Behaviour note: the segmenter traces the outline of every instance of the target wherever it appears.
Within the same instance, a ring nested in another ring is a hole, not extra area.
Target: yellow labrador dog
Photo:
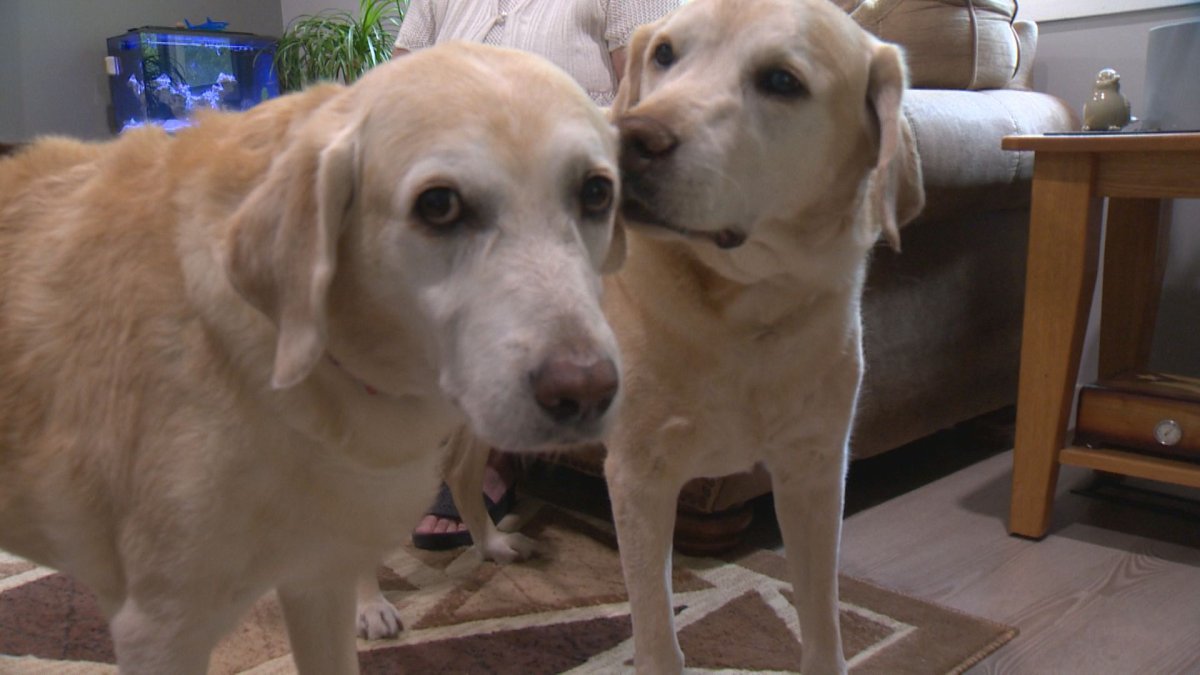
[[[838,620],[837,564],[848,441],[862,372],[860,301],[870,250],[882,235],[897,246],[899,225],[915,217],[924,201],[919,169],[900,106],[907,78],[900,50],[871,37],[828,0],[694,0],[673,14],[636,32],[629,52],[629,72],[612,110],[622,134],[623,214],[628,225],[626,265],[607,282],[604,306],[622,349],[624,406],[608,437],[605,468],[632,611],[636,669],[642,673],[678,673],[684,662],[673,628],[669,566],[677,496],[685,481],[745,471],[762,462],[772,475],[777,513],[790,564],[803,642],[803,673],[844,672]],[[514,535],[497,532],[483,513],[477,486],[481,460],[451,478],[455,497],[486,552],[524,546]]]
[[[538,57],[483,46],[449,45],[380,67],[349,88],[327,84],[232,115],[212,115],[175,137],[140,129],[105,145],[46,139],[0,162],[0,547],[77,576],[95,591],[109,620],[123,673],[205,673],[212,646],[257,596],[277,590],[300,673],[357,673],[354,637],[354,580],[408,532],[436,489],[440,441],[466,421],[478,436],[503,447],[534,447],[599,438],[618,388],[617,345],[601,311],[599,271],[610,247],[617,193],[617,133],[572,80]]]

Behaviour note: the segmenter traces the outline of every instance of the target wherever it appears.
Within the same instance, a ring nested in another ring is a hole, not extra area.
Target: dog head
[[[923,203],[919,173],[900,107],[907,76],[900,50],[869,35],[828,0],[694,0],[658,22],[639,28],[631,41],[628,72],[612,108],[622,135],[623,214],[630,225],[653,235],[687,238],[699,257],[729,277],[744,281],[795,271],[798,251],[829,258],[829,247],[846,241],[858,256],[882,234],[898,245],[897,225],[914,217]]]
[[[290,144],[235,214],[226,247],[226,267],[236,289],[278,326],[272,382],[279,389],[303,382],[319,364],[333,362],[349,377],[386,396],[420,395],[432,382],[465,413],[475,432],[492,444],[515,449],[592,440],[600,434],[618,389],[616,341],[600,310],[598,271],[606,265],[619,196],[616,133],[579,87],[564,74],[540,58],[518,52],[459,43],[439,46],[376,68],[297,125]]]

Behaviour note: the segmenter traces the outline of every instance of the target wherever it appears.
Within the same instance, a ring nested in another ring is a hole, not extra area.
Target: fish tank
[[[280,94],[279,83],[273,66],[276,38],[245,33],[146,26],[107,39],[108,57],[106,61],[113,108],[112,127],[118,132],[148,124],[160,125],[170,132],[189,125],[194,114],[202,109],[241,111]]]

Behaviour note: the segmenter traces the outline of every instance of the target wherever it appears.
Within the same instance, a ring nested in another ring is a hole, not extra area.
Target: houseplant
[[[324,80],[352,82],[368,70],[390,58],[395,32],[402,20],[407,3],[403,0],[359,0],[358,15],[342,10],[327,10],[317,14],[300,16],[290,23],[276,46],[275,66],[281,88],[286,91],[296,91],[313,82]]]

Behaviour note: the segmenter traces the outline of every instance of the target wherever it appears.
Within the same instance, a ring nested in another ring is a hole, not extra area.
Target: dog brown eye
[[[612,206],[614,197],[614,187],[611,180],[602,176],[593,176],[585,181],[581,189],[580,200],[583,211],[588,215],[606,215]]]
[[[769,94],[785,98],[799,98],[807,95],[808,91],[802,82],[793,74],[787,70],[780,68],[763,71],[758,78],[758,87],[763,91]]]
[[[665,42],[658,45],[655,49],[653,55],[653,59],[655,63],[662,67],[668,67],[674,63],[676,58],[672,45]]]
[[[458,193],[452,189],[443,187],[427,189],[418,196],[415,207],[415,212],[418,217],[427,224],[437,227],[444,227],[455,223],[462,217],[462,208],[461,199]]]

